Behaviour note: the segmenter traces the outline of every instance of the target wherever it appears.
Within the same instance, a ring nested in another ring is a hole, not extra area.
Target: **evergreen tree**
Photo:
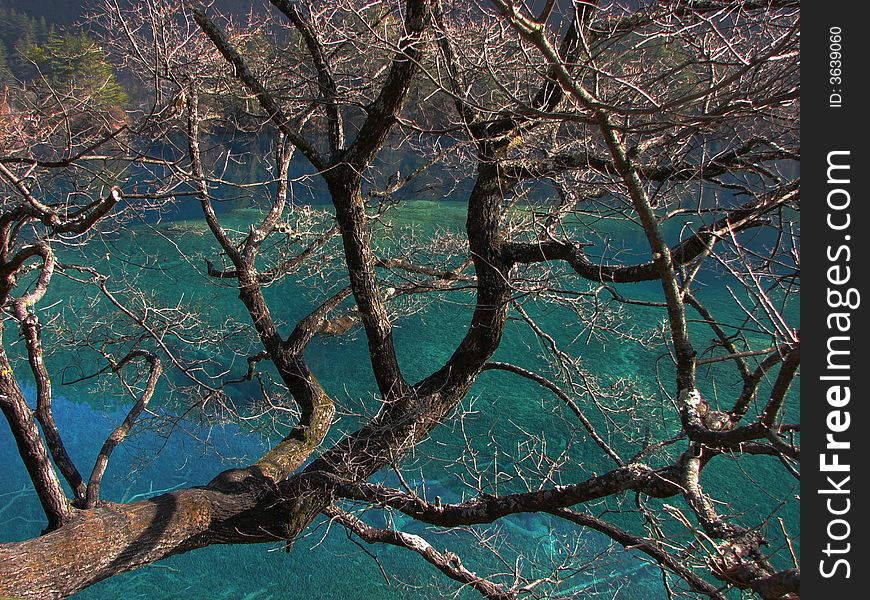
[[[40,42],[45,42],[48,38],[49,34],[53,31],[53,26],[49,26],[44,16],[42,16],[36,24],[35,27],[37,40]]]
[[[36,39],[37,26],[35,21],[26,15],[11,9],[9,10],[0,9],[0,44],[5,52],[6,60],[11,75],[19,79],[27,79],[34,74],[32,67],[25,58],[25,54]]]
[[[32,0],[0,0],[0,10],[16,11],[23,16],[34,19],[46,20],[54,24],[67,25],[72,23],[82,16],[83,8],[83,0],[40,0],[36,2]]]
[[[76,33],[66,32],[62,34],[50,33],[45,44],[32,44],[26,52],[26,56],[38,69],[44,82],[57,92],[79,98],[90,95],[100,109],[108,110],[123,107],[127,101],[126,93],[119,83],[103,51],[85,31]]]

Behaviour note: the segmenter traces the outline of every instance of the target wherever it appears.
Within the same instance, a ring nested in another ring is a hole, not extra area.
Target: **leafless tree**
[[[4,311],[18,324],[37,393],[35,410],[20,391],[24,369],[4,346],[0,358],[0,402],[48,520],[42,537],[0,545],[0,594],[58,598],[122,572],[210,544],[292,542],[321,514],[368,544],[390,544],[416,553],[453,581],[491,598],[549,597],[580,568],[572,550],[550,565],[519,561],[483,527],[524,512],[578,531],[593,530],[660,566],[665,593],[725,598],[734,589],[765,598],[798,598],[800,570],[779,514],[741,514],[730,504],[765,483],[731,472],[718,497],[704,482],[723,474],[723,465],[771,461],[782,480],[798,479],[799,430],[793,385],[801,363],[799,333],[792,321],[799,284],[798,2],[784,1],[555,2],[412,0],[372,3],[271,0],[272,10],[242,18],[221,16],[208,7],[157,0],[128,5],[106,0],[93,21],[105,30],[105,48],[150,91],[154,103],[73,137],[47,133],[44,144],[15,145],[23,105],[6,104],[0,170],[4,193],[0,221],[0,290]],[[294,419],[290,433],[255,462],[194,486],[125,505],[100,499],[100,483],[112,453],[146,409],[165,370],[184,380],[185,409],[248,418],[257,407]],[[193,309],[159,306],[136,281],[124,282],[111,266],[61,261],[57,248],[89,243],[145,208],[159,213],[171,198],[197,201],[216,251],[195,264],[218,285],[235,287],[251,322],[218,325]],[[121,380],[135,400],[130,412],[105,443],[87,480],[68,456],[51,411],[52,387],[36,310],[56,272],[96,291],[121,320],[84,323],[70,340],[97,350],[106,363],[94,377],[121,375],[139,364],[136,377]],[[519,432],[519,442],[467,434],[469,391],[478,380],[496,376],[534,383],[556,404],[573,441],[553,452],[547,432]],[[366,338],[377,407],[352,430],[335,390],[324,389],[306,359],[306,348],[318,334],[342,335],[358,327]],[[469,301],[470,319],[449,358],[415,383],[406,379],[392,334],[395,319],[410,319],[430,301]],[[466,229],[426,238],[385,229],[385,215],[425,178],[428,188],[466,200]],[[366,521],[364,510],[404,516],[426,525],[429,533],[467,528],[505,569],[479,574],[433,539]],[[408,484],[402,474],[439,452],[431,436],[442,429],[460,452],[440,467],[469,491],[451,503],[428,493],[423,479]],[[589,368],[592,338],[611,348],[643,348],[650,360],[635,366],[655,387]],[[308,316],[288,325],[283,314],[294,299],[269,297],[263,290],[284,278],[303,279],[312,272],[321,275]],[[261,198],[257,215],[244,227],[229,228],[215,203],[226,194]],[[493,358],[514,323],[538,341],[525,365]],[[292,186],[317,182],[327,191],[333,209],[325,214],[293,200]],[[194,358],[191,349],[211,344],[235,347],[247,370]],[[240,409],[227,393],[235,382],[260,380],[262,400]],[[257,180],[236,183],[226,175],[228,162],[255,163]],[[737,309],[720,315],[710,281],[723,281]],[[578,335],[566,342],[541,315],[549,308]],[[215,141],[235,137],[258,140],[241,152]],[[371,478],[391,467],[402,484],[394,488]],[[124,168],[140,173],[136,189],[125,189]],[[71,109],[56,116],[69,129],[79,123]],[[308,165],[298,177],[290,164],[298,154]],[[169,347],[167,331],[188,344]],[[396,235],[397,245],[378,245],[385,235]]]

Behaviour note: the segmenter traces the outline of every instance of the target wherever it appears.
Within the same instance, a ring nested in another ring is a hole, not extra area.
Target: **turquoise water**
[[[386,581],[377,563],[341,530],[321,521],[286,554],[281,545],[223,546],[202,549],[95,585],[75,598],[366,598],[443,597],[456,587],[415,555],[392,548],[369,547],[390,579]],[[533,450],[558,461],[563,452],[570,458],[562,469],[567,481],[609,468],[597,447],[586,441],[558,400],[533,384],[503,372],[484,373],[462,406],[463,415],[440,428],[402,465],[404,478],[432,498],[439,494],[446,503],[473,492],[457,461],[469,452],[461,431],[467,434],[493,494],[522,489],[520,475],[535,478],[530,465],[523,461],[515,473],[512,464]],[[201,359],[206,370],[215,373],[228,366],[239,376],[245,369],[244,360],[231,361],[234,354],[249,352],[253,343],[236,291],[204,275],[204,257],[216,256],[214,243],[199,219],[137,225],[110,237],[88,257],[102,257],[101,269],[112,273],[111,290],[128,279],[168,306],[185,305],[207,324],[225,323],[234,333],[211,345],[191,350],[177,339],[166,342],[186,360]],[[131,500],[182,486],[203,484],[223,468],[248,464],[286,431],[288,419],[225,424],[220,407],[171,425],[166,418],[185,402],[184,379],[175,374],[156,394],[151,407],[154,412],[115,453],[103,484],[106,499]],[[582,358],[583,367],[616,396],[642,398],[637,406],[615,404],[607,415],[588,407],[588,416],[600,427],[609,427],[619,448],[618,426],[635,436],[662,439],[676,428],[670,401],[656,390],[654,364],[664,382],[672,380],[658,332],[663,321],[661,308],[613,306],[613,321],[646,343],[632,342],[609,335],[591,336],[575,314],[565,308],[531,301],[525,307],[563,348]],[[563,574],[562,597],[664,598],[659,571],[630,553],[611,548],[601,536],[527,514],[503,520],[488,539],[511,564],[521,555],[524,574],[532,578],[571,555],[578,571]],[[88,471],[105,435],[123,418],[128,400],[115,385],[61,384],[93,370],[98,357],[93,351],[64,347],[49,358],[55,377],[57,419],[80,469]],[[345,336],[315,339],[307,353],[313,371],[338,404],[340,418],[329,439],[335,440],[378,409],[362,334],[355,329]],[[797,528],[797,482],[788,480],[774,459],[734,460],[723,456],[704,483],[749,525],[763,521],[783,497],[790,499],[780,513],[790,527]],[[466,292],[431,298],[411,316],[396,319],[395,335],[400,361],[409,381],[425,376],[441,363],[463,335],[472,297]],[[0,538],[7,541],[35,536],[42,527],[42,517],[6,427],[0,427],[0,462],[8,473],[0,483]],[[428,236],[459,229],[465,215],[462,203],[417,201],[387,215],[380,247],[402,257],[411,250],[393,238],[410,226]],[[108,310],[95,290],[56,276],[50,297],[42,302],[70,328],[80,328]],[[483,574],[505,570],[469,532],[435,533],[395,515],[392,525],[426,536],[437,548],[456,551],[468,567]],[[287,328],[316,305],[318,274],[270,286],[267,293],[277,318]],[[496,358],[547,373],[546,350],[521,319],[512,320]],[[739,312],[727,289],[728,281],[710,274],[703,276],[701,294],[715,314],[736,319]],[[704,397],[727,404],[733,399],[735,377],[722,362],[705,371]],[[231,395],[241,414],[256,413],[249,399],[258,393],[255,384],[239,386]],[[632,298],[658,300],[660,292],[654,283],[622,287]],[[603,224],[615,245],[636,246],[639,234]],[[243,230],[256,211],[240,208],[223,216],[225,224]],[[372,510],[364,516],[374,524],[386,524],[384,513]],[[736,477],[757,481],[750,489],[733,489]],[[769,531],[773,548],[781,543],[775,521]],[[637,524],[635,514],[615,515],[625,525]],[[123,324],[108,322],[102,332],[123,330]],[[712,334],[698,326],[695,337],[706,341]],[[514,473],[514,480],[493,477],[496,471]],[[596,511],[620,508],[617,503],[596,506]],[[566,272],[564,285],[580,289]],[[383,479],[395,486],[396,476],[384,473]],[[785,551],[776,558],[788,563]]]

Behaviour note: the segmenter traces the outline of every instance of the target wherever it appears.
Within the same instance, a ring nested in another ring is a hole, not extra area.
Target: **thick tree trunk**
[[[131,504],[106,504],[94,509],[76,511],[74,519],[57,530],[38,538],[0,545],[0,597],[47,598],[64,597],[106,578],[170,556],[216,543],[248,543],[275,540],[280,528],[275,494],[257,485],[250,485],[247,490],[234,493],[202,488],[182,490]]]
[[[4,348],[0,344],[0,409],[6,418],[16,442],[19,454],[30,477],[48,520],[48,530],[56,529],[71,518],[73,508],[68,501],[55,471],[33,415],[15,378]],[[0,325],[0,335],[2,335],[2,325]]]

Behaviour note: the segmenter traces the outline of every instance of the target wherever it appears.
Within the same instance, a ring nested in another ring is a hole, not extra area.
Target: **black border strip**
[[[810,0],[801,4],[801,147],[802,205],[801,268],[803,272],[801,349],[802,353],[801,411],[802,433],[801,529],[802,598],[866,599],[867,587],[864,582],[867,505],[868,472],[863,465],[867,459],[868,421],[866,394],[870,379],[864,345],[870,294],[867,282],[870,240],[865,224],[870,214],[865,208],[864,177],[868,177],[865,129],[870,103],[862,81],[868,73],[870,38],[867,22],[858,14],[863,2]]]

